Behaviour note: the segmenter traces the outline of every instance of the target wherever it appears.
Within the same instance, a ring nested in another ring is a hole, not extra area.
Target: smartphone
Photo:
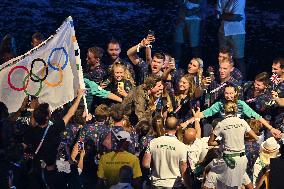
[[[151,30],[148,30],[148,35],[150,35],[154,36],[155,34],[155,32]]]
[[[78,150],[80,151],[84,149],[84,142],[80,141],[78,141]]]
[[[124,82],[118,82],[118,87],[122,89],[124,89]]]
[[[32,100],[32,96],[30,94],[28,97],[28,101],[30,104]]]
[[[31,101],[35,99],[36,97],[32,95],[29,95],[28,98],[29,105],[31,102]]]
[[[206,71],[208,72],[205,72],[204,76],[206,77],[210,77],[214,76],[214,72]]]

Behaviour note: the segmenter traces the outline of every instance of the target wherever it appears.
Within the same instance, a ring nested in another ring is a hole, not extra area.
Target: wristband
[[[140,42],[137,46],[137,50],[136,48],[137,53],[139,53],[141,46]]]
[[[196,118],[193,120],[200,122],[200,118]]]
[[[148,44],[150,45],[146,45],[147,48],[152,48],[152,45]]]

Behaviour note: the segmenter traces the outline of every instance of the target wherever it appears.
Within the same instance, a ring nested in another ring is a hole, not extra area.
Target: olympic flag
[[[50,105],[50,110],[53,111],[58,108],[71,101],[76,97],[78,87],[85,88],[83,78],[80,56],[80,50],[76,39],[73,21],[70,15],[57,30],[56,33],[43,42],[38,46],[32,49],[28,52],[7,62],[0,66],[0,101],[4,102],[7,105],[9,112],[14,112],[19,109],[26,95],[33,95],[39,97],[39,103],[45,102]]]

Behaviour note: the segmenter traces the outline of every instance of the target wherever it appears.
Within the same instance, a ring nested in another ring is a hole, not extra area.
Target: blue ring
[[[50,62],[51,57],[54,52],[58,50],[63,50],[63,51],[65,55],[65,61],[64,66],[63,64],[61,68],[63,71],[66,66],[67,66],[68,62],[68,54],[64,47],[59,47],[61,48],[54,48],[51,52],[48,59],[48,62],[47,62],[50,67],[54,70],[59,71],[59,68],[53,66]]]

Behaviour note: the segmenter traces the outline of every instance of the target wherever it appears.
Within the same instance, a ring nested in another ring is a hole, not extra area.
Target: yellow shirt
[[[109,184],[114,184],[118,183],[119,179],[119,171],[122,166],[125,165],[132,167],[133,171],[133,178],[141,177],[142,175],[140,167],[139,160],[136,156],[128,152],[124,151],[122,152],[110,152],[102,156],[99,162],[99,165],[97,174],[99,178],[107,180]]]

